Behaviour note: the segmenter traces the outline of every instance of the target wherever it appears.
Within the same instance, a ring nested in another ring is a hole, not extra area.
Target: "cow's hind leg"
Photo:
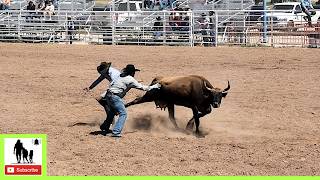
[[[134,105],[143,103],[147,102],[151,102],[155,100],[157,97],[159,93],[159,90],[157,89],[153,89],[147,92],[146,93],[146,94],[141,97],[136,98],[136,99],[124,105],[126,106],[124,107],[128,107]]]
[[[178,129],[178,126],[175,119],[174,114],[174,104],[169,104],[168,106],[169,118],[170,120],[173,124],[176,129]]]
[[[187,131],[192,131],[194,126],[194,117],[192,117],[188,122],[186,128]]]

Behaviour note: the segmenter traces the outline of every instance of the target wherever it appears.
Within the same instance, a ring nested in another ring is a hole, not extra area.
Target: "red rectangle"
[[[5,165],[5,175],[41,175],[41,169],[42,171],[41,165]]]

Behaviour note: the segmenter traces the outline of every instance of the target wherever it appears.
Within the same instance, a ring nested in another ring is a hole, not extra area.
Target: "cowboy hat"
[[[109,69],[110,65],[111,67],[111,62],[101,62],[99,66],[97,66],[97,71],[100,72],[104,70],[105,69]]]
[[[122,71],[127,74],[128,74],[132,73],[136,71],[140,71],[138,68],[137,70],[133,64],[128,64]]]

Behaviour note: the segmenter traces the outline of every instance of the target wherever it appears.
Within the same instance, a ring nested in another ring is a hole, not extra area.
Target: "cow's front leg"
[[[194,107],[193,109],[192,107],[193,113],[193,117],[195,122],[196,128],[196,135],[199,135],[200,134],[199,127],[200,123],[199,119],[199,115],[198,108]]]
[[[201,116],[198,110],[198,108],[194,107],[196,108],[191,109],[193,110],[194,120],[196,127],[196,131],[195,133],[196,137],[201,138],[202,138],[205,136],[201,134],[199,129],[200,121],[200,116]]]
[[[175,119],[174,114],[174,104],[168,104],[167,108],[168,106],[169,118],[170,120],[173,124],[176,129],[178,129],[178,126]]]
[[[211,110],[212,110],[210,106],[209,107],[205,109],[201,112],[197,111],[197,114],[200,120],[201,117],[203,117],[211,112]],[[192,131],[194,126],[195,120],[195,119],[193,116],[188,122],[186,128],[187,131]],[[194,110],[193,109],[193,114],[195,114]],[[196,107],[195,109],[197,109]]]

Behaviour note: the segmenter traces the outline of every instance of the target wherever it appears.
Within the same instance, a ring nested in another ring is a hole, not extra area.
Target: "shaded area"
[[[69,125],[68,126],[68,127],[79,126],[91,126],[91,127],[99,125],[96,123],[89,123],[81,122],[77,122],[77,123]]]

